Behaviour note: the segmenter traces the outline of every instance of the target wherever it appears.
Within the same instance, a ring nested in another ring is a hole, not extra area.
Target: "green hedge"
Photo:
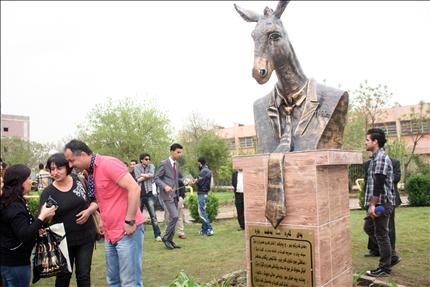
[[[218,210],[219,202],[217,197],[211,192],[208,193],[208,198],[206,206],[206,211],[208,215],[210,222],[213,222],[218,214]],[[198,212],[198,200],[197,195],[195,192],[194,194],[187,196],[186,203],[187,206],[190,211],[191,215],[195,222],[201,222]]]
[[[408,194],[409,206],[430,206],[430,175],[421,174],[420,172],[416,174],[412,175],[407,179],[406,183],[405,188]]]
[[[31,213],[36,219],[39,214],[39,198],[29,198],[31,199],[27,199],[27,202]]]

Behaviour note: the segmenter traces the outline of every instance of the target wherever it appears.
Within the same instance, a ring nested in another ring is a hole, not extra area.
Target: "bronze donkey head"
[[[288,68],[288,74],[294,73],[295,74],[303,75],[302,71],[286,32],[280,19],[289,1],[280,1],[274,11],[266,6],[263,16],[248,10],[241,8],[235,4],[234,7],[243,19],[249,22],[258,22],[252,34],[255,45],[254,54],[254,65],[252,75],[259,84],[265,84],[270,78],[273,70],[279,71]],[[284,76],[289,76],[284,74]]]

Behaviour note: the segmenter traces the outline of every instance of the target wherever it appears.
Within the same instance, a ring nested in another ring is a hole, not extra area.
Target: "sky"
[[[196,112],[222,126],[231,127],[234,123],[253,124],[253,102],[271,91],[277,80],[275,73],[265,85],[259,85],[252,77],[254,45],[251,34],[256,24],[245,22],[235,11],[233,3],[261,14],[266,6],[276,9],[277,1],[192,1],[186,2],[150,1],[41,1],[1,1],[1,113],[30,116],[30,139],[42,143],[57,142],[75,135],[78,124],[84,123],[86,115],[109,97],[115,101],[129,97],[141,102],[153,101],[158,109],[167,115],[175,132],[182,128],[191,114]],[[404,105],[416,104],[421,100],[429,100],[430,2],[422,1],[291,1],[281,18],[305,74],[319,82],[353,92],[365,79],[372,85],[385,84],[393,94],[392,101]]]

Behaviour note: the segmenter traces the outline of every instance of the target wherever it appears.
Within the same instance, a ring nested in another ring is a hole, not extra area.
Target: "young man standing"
[[[106,270],[107,286],[143,286],[142,277],[142,264],[143,218],[139,206],[140,188],[132,177],[124,163],[113,157],[100,155],[92,152],[90,148],[83,142],[78,140],[73,140],[65,145],[64,154],[71,166],[88,171],[88,185],[89,197],[97,199],[104,230],[105,242]]]
[[[178,193],[180,173],[177,162],[181,157],[183,148],[180,144],[176,143],[170,146],[170,156],[166,159],[161,161],[155,175],[155,182],[160,190],[160,198],[163,202],[165,208],[168,212],[168,221],[165,233],[162,239],[167,249],[171,249],[180,248],[180,246],[176,245],[173,241],[175,231],[175,227],[178,220]]]
[[[141,188],[140,203],[140,208],[143,213],[144,206],[147,209],[151,220],[151,224],[153,228],[154,236],[156,241],[162,241],[161,236],[160,227],[159,229],[155,208],[155,203],[156,199],[153,194],[152,185],[154,176],[155,168],[151,161],[150,155],[147,153],[142,153],[139,157],[141,164],[135,166],[134,171],[134,176]]]
[[[392,262],[392,249],[388,233],[388,224],[393,208],[394,203],[393,172],[392,162],[385,152],[384,147],[386,140],[384,130],[373,128],[367,131],[365,143],[367,151],[372,151],[372,156],[369,165],[367,175],[367,181],[365,193],[365,207],[368,211],[368,215],[365,219],[364,230],[367,234],[377,242],[380,253],[379,267],[373,270],[367,271],[367,275],[375,277],[388,276],[391,272],[391,267],[398,262]],[[378,214],[374,213],[377,206],[382,206],[385,210]]]
[[[200,235],[205,235],[212,236],[214,233],[207,214],[206,210],[206,206],[208,197],[208,193],[210,190],[211,181],[212,173],[206,164],[206,161],[204,157],[198,157],[198,163],[200,172],[199,173],[199,177],[192,182],[197,185],[198,193],[198,210],[199,216],[202,221],[202,226],[200,231]]]

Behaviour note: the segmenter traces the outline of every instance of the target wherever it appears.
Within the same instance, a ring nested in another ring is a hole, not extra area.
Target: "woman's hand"
[[[47,206],[46,208],[46,204],[45,202],[41,209],[40,213],[38,217],[41,221],[43,221],[51,219],[55,215],[56,207],[54,206],[48,208]]]
[[[76,222],[78,224],[82,224],[86,223],[88,219],[92,214],[92,213],[88,208],[78,213],[76,216],[77,217]]]

